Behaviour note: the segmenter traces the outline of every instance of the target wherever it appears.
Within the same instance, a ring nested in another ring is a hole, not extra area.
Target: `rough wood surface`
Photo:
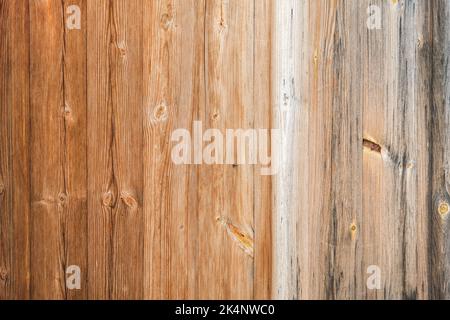
[[[167,0],[0,0],[0,299],[450,299],[450,251],[449,246],[450,173],[450,1],[444,0]],[[225,135],[227,129],[280,129],[281,140],[269,145],[279,163],[278,175],[261,176],[261,165],[240,164],[235,158],[225,164],[201,164],[201,151],[193,150],[194,165],[177,165],[171,160],[173,131],[182,128],[194,133],[197,120],[201,122],[203,132],[213,127]],[[81,272],[80,290],[66,287],[67,267],[78,266]],[[67,27],[72,5],[80,8],[80,29]],[[367,286],[373,266],[380,271],[380,289]],[[368,29],[367,20],[379,7],[381,28]]]
[[[31,1],[29,5],[30,17],[30,85],[31,130],[30,149],[31,184],[30,279],[30,294],[32,298],[50,298],[54,299],[83,297],[86,288],[80,291],[69,293],[66,287],[66,268],[73,264],[86,268],[86,183],[86,105],[84,97],[85,80],[83,63],[85,55],[83,43],[83,34],[72,36],[65,31],[65,9],[64,2],[50,1],[51,2]],[[74,45],[77,40],[82,46]]]
[[[30,249],[29,245],[30,229],[30,111],[29,78],[30,71],[29,52],[29,10],[27,2],[13,1],[0,1],[0,299],[14,298],[25,299],[30,298]]]
[[[143,209],[143,128],[144,114],[142,104],[143,89],[142,72],[143,67],[142,52],[143,8],[141,0],[87,1],[87,21],[88,25],[87,46],[88,138],[87,150],[88,154],[88,237],[89,245],[88,296],[92,299],[132,299],[143,298]]]
[[[178,128],[193,129],[194,121],[202,121],[203,130],[214,128],[224,131],[228,128],[268,128],[270,119],[269,95],[270,91],[270,30],[266,22],[270,20],[270,3],[266,1],[167,1],[144,2],[144,20],[153,22],[144,28],[144,81],[145,135],[144,176],[145,192],[144,215],[146,229],[144,239],[145,298],[268,298],[270,294],[270,208],[270,179],[257,176],[258,169],[249,166],[223,165],[176,166],[172,163],[170,139],[172,131]],[[237,232],[251,238],[251,247],[247,253],[241,250]],[[266,17],[257,24],[256,14]],[[262,112],[255,112],[255,104],[262,107]],[[254,229],[260,230],[258,238],[254,234]],[[262,187],[256,190],[255,183]]]
[[[358,299],[405,299],[448,298],[448,181],[449,39],[449,3],[445,1],[284,1],[277,8],[275,28],[277,50],[274,59],[275,96],[274,111],[285,110],[285,117],[276,120],[287,129],[283,140],[281,157],[283,172],[275,180],[275,250],[276,264],[274,296],[281,298]],[[370,5],[377,5],[381,10],[381,29],[369,30],[366,25]],[[370,266],[377,266],[381,272],[381,289],[371,291],[366,285]]]

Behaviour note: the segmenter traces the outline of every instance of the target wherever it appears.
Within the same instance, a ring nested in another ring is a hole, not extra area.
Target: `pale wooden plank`
[[[355,1],[289,1],[278,7],[276,23],[275,58],[274,86],[276,91],[274,105],[278,114],[277,124],[283,129],[280,157],[282,171],[276,179],[274,192],[275,206],[275,259],[278,263],[274,281],[274,297],[289,299],[295,298],[332,299],[348,299],[357,297],[360,280],[359,260],[361,253],[357,240],[361,221],[361,186],[362,174],[360,144],[362,134],[361,121],[361,84],[357,81],[359,52],[358,24],[360,15]]]
[[[303,228],[307,222],[302,214],[307,211],[306,190],[301,191],[300,185],[307,185],[307,163],[306,152],[302,154],[297,146],[303,141],[307,141],[308,119],[306,105],[301,105],[300,88],[303,79],[300,70],[302,58],[305,53],[300,46],[304,40],[301,22],[306,15],[308,3],[291,0],[277,3],[274,7],[273,34],[273,52],[272,57],[273,73],[272,94],[273,114],[273,127],[281,130],[281,140],[278,152],[272,151],[278,160],[280,170],[277,175],[273,177],[273,238],[274,261],[273,268],[273,285],[272,294],[275,299],[294,299],[299,297],[298,289],[307,290],[308,284],[302,280],[303,286],[299,287],[300,279],[306,270],[298,270],[303,260],[307,269],[305,252],[301,249],[307,247],[306,237],[308,232]],[[301,247],[297,245],[301,233],[305,236],[301,238]]]
[[[200,290],[198,298],[219,299],[240,299],[253,297],[253,258],[254,202],[253,167],[248,165],[219,165],[215,166],[204,166],[199,169],[199,224],[202,240],[199,244],[198,254],[201,258],[198,278],[199,283],[204,290]],[[206,104],[204,110],[200,110],[200,115],[204,128],[218,128],[224,135],[226,129],[252,128],[254,124],[253,93],[254,49],[253,45],[254,37],[254,1],[208,1],[206,5],[205,20],[206,29],[205,50],[206,54],[205,59]],[[241,243],[245,239],[250,239],[248,244]]]
[[[391,2],[375,3],[382,9],[383,25],[381,30],[367,31],[367,44],[364,65],[365,100],[364,107],[364,174],[363,192],[364,196],[364,250],[363,269],[375,264],[380,268],[382,281],[380,290],[366,290],[365,296],[369,298],[384,298],[388,299],[415,298],[419,295],[423,296],[423,277],[416,270],[421,263],[418,259],[418,220],[420,212],[417,207],[417,163],[418,159],[417,136],[417,117],[418,107],[415,100],[416,89],[415,52],[418,36],[415,29],[417,2],[412,1],[397,3]],[[367,7],[372,3],[366,2]]]

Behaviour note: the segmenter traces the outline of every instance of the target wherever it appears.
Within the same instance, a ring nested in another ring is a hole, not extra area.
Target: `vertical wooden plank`
[[[291,0],[277,3],[274,9],[273,40],[273,74],[273,126],[281,131],[281,139],[279,151],[274,155],[278,158],[279,172],[273,179],[273,232],[274,236],[273,297],[277,299],[294,299],[299,298],[299,290],[306,290],[307,283],[299,280],[307,269],[306,257],[302,255],[302,247],[307,247],[307,242],[299,240],[300,234],[306,235],[305,229],[300,230],[307,220],[302,220],[308,216],[301,213],[307,211],[306,190],[302,191],[302,186],[307,185],[307,159],[297,146],[303,141],[307,141],[308,119],[306,107],[299,96],[302,79],[300,67],[304,53],[301,47],[302,39],[302,30],[300,24],[302,14],[308,9],[308,3]],[[304,261],[305,269],[300,269],[300,261]],[[297,247],[297,241],[302,242]],[[304,236],[301,240],[305,240]]]
[[[383,187],[384,163],[380,144],[385,134],[385,111],[387,107],[388,92],[393,92],[392,87],[395,80],[391,74],[385,76],[385,72],[394,72],[392,64],[397,62],[395,58],[397,52],[396,43],[390,36],[398,34],[392,20],[392,12],[397,12],[396,7],[389,1],[385,5],[381,2],[363,1],[360,11],[365,9],[367,19],[369,19],[369,6],[373,5],[384,10],[379,13],[383,14],[382,29],[369,29],[365,23],[361,27],[366,31],[362,33],[363,43],[368,43],[361,49],[365,50],[363,56],[362,75],[364,83],[363,118],[363,140],[362,144],[363,152],[363,215],[364,223],[361,229],[363,248],[363,269],[367,269],[371,265],[380,267],[382,283],[386,281],[383,276],[384,272],[389,274],[388,270],[393,270],[389,265],[389,259],[383,261],[383,252],[385,245],[389,248],[386,253],[391,254],[392,247],[389,243],[393,237],[384,237],[389,233],[385,227],[389,228],[389,224],[395,219],[395,213],[384,210],[386,191]],[[374,299],[383,295],[383,291],[366,289],[366,298]],[[390,61],[389,69],[387,66]]]
[[[61,195],[65,200],[63,204],[65,211],[64,239],[65,243],[65,266],[76,266],[80,268],[81,288],[76,290],[67,290],[67,299],[86,299],[88,291],[87,274],[88,270],[87,261],[88,248],[87,237],[88,226],[87,197],[87,91],[86,83],[87,51],[87,11],[86,0],[64,0],[63,5],[65,22],[63,52],[63,108],[64,124],[62,142],[64,146],[63,155],[64,166],[63,170],[65,191]],[[77,6],[80,11],[80,29],[71,29],[67,27],[67,21],[74,15],[73,6]]]
[[[74,299],[86,297],[87,230],[86,165],[86,142],[85,43],[85,37],[82,30],[66,30],[65,21],[66,3],[55,1],[30,1],[31,72],[30,76],[32,117],[31,136],[31,183],[32,193],[31,202],[32,208],[31,231],[31,297],[37,299]],[[81,290],[70,290],[66,289],[66,268],[72,264],[81,268]],[[70,4],[77,4],[81,10],[85,9],[83,0]],[[84,19],[81,27],[85,27]]]
[[[29,257],[30,181],[29,169],[30,117],[29,94],[29,18],[28,3],[24,1],[0,1],[0,118],[0,299],[29,299],[30,262]]]
[[[417,175],[417,206],[418,210],[417,233],[417,276],[420,280],[421,285],[417,290],[417,299],[432,299],[432,292],[439,292],[439,289],[435,291],[432,287],[433,279],[430,273],[433,267],[430,252],[431,245],[430,236],[431,225],[430,220],[433,219],[433,212],[429,212],[431,194],[430,190],[431,174],[432,167],[429,164],[432,153],[429,147],[430,139],[430,126],[432,117],[431,113],[430,96],[432,88],[432,73],[430,67],[430,63],[433,59],[432,18],[431,2],[418,2],[417,7],[416,36],[417,34],[416,49],[416,89],[415,96],[417,108]],[[439,288],[442,282],[436,286]]]
[[[416,84],[415,51],[419,40],[415,27],[418,19],[417,10],[418,4],[414,1],[402,1],[398,2],[366,2],[366,6],[375,4],[380,8],[383,20],[381,30],[371,30],[367,31],[367,44],[364,65],[365,92],[364,107],[364,139],[363,143],[364,155],[364,181],[363,185],[364,199],[364,248],[363,269],[375,264],[380,268],[382,279],[381,290],[366,290],[365,297],[390,299],[413,298],[424,295],[424,274],[420,272],[421,254],[418,232],[419,220],[422,212],[418,210],[418,174],[417,166],[421,164],[418,154],[426,151],[418,148],[417,132],[418,108],[416,101]]]
[[[192,132],[193,122],[198,120],[199,110],[204,108],[204,71],[204,19],[205,1],[188,0],[162,0],[144,2],[144,21],[152,21],[144,27],[144,101],[145,115],[143,121],[145,130],[144,151],[144,217],[145,221],[144,248],[144,268],[145,298],[160,299],[197,299],[199,290],[204,290],[204,284],[198,284],[197,269],[202,266],[198,253],[198,245],[203,240],[198,228],[198,218],[201,213],[197,208],[198,203],[197,192],[197,166],[177,165],[172,161],[171,154],[172,150],[171,135],[176,129],[184,129]]]
[[[89,263],[89,299],[137,299],[143,297],[143,218],[142,214],[143,188],[142,174],[143,170],[142,119],[143,115],[142,98],[142,12],[143,8],[141,0],[115,0],[113,1],[91,1],[87,3],[87,13],[88,33],[87,37],[88,65],[87,79],[88,83],[88,177],[89,240],[90,246],[88,259]]]
[[[241,299],[253,297],[253,285],[254,271],[253,258],[254,202],[253,167],[248,165],[237,165],[235,160],[226,165],[201,166],[199,173],[199,228],[203,235],[198,250],[201,268],[199,268],[198,280],[204,290],[199,291],[199,298],[218,299]],[[200,111],[203,129],[218,128],[224,135],[227,129],[252,128],[254,124],[253,94],[254,42],[254,2],[249,0],[239,1],[214,0],[206,2],[205,78],[206,88],[206,102],[205,109]]]
[[[323,200],[315,199],[323,202],[323,212],[317,216],[320,220],[312,219],[312,227],[309,231],[315,234],[322,232],[321,245],[325,244],[328,248],[324,250],[326,256],[324,262],[325,278],[323,292],[317,297],[329,299],[355,299],[358,293],[360,280],[359,263],[360,259],[359,230],[362,223],[361,214],[362,197],[361,193],[362,171],[362,155],[361,151],[362,129],[361,83],[358,79],[361,56],[358,48],[362,46],[358,31],[361,13],[358,9],[358,1],[331,1],[328,19],[324,26],[325,38],[314,46],[315,56],[316,72],[324,71],[320,91],[314,93],[318,97],[313,99],[318,103],[324,105],[325,114],[310,112],[312,126],[329,134],[325,141],[325,161],[318,167],[310,165],[310,170],[319,171],[322,165],[329,165],[329,176],[325,181],[330,184],[324,188],[328,194]],[[311,208],[320,208],[321,203],[311,203]],[[311,179],[315,185],[319,185],[321,180]],[[320,149],[316,141],[313,148]],[[312,110],[318,107],[313,103]],[[308,137],[314,142],[314,136]],[[322,121],[325,125],[320,129]]]
[[[64,98],[62,93],[63,83],[63,9],[60,2],[52,1],[30,1],[30,37],[31,67],[30,84],[31,116],[32,120],[31,129],[31,266],[31,297],[35,299],[62,299],[66,298],[65,275],[65,239],[64,235],[65,225],[65,204],[67,192],[64,183],[65,179],[64,172],[65,165],[63,140],[64,134],[64,116],[63,112]]]
[[[259,129],[271,129],[271,100],[272,90],[271,85],[272,23],[274,3],[270,0],[254,1],[254,57],[253,80],[254,86],[253,109],[255,119],[254,128]],[[272,292],[272,199],[272,176],[261,176],[261,170],[263,166],[259,163],[254,170],[254,265],[254,299],[270,299]],[[269,150],[273,150],[274,146],[269,145],[268,139]]]
[[[283,130],[280,157],[281,171],[274,189],[276,246],[275,260],[279,262],[275,276],[275,296],[281,298],[349,299],[357,296],[360,280],[358,235],[361,222],[361,195],[362,163],[360,147],[361,135],[361,85],[357,80],[359,72],[357,67],[360,63],[358,25],[360,15],[356,1],[290,1],[280,5],[277,12],[275,49],[279,58],[274,63],[275,69],[275,111],[281,116],[277,120]],[[303,23],[302,13],[308,23]]]
[[[421,73],[419,81],[421,90],[418,98],[424,111],[421,118],[420,128],[429,130],[426,139],[421,132],[422,148],[428,147],[428,158],[426,164],[428,170],[423,176],[423,183],[427,185],[426,211],[428,218],[428,227],[426,231],[428,235],[429,297],[433,299],[449,299],[450,295],[449,232],[449,206],[450,200],[449,159],[450,153],[449,149],[450,135],[450,68],[449,64],[450,46],[450,39],[448,31],[450,27],[450,5],[447,1],[437,0],[430,3],[420,4],[419,9],[424,15],[423,41],[419,56],[418,68]]]
[[[219,128],[224,135],[226,128],[269,128],[270,60],[270,43],[269,34],[270,6],[268,2],[258,3],[258,27],[252,25],[257,18],[252,1],[218,1],[214,2],[158,1],[144,5],[144,16],[154,23],[144,31],[146,42],[144,46],[144,82],[147,116],[143,123],[146,128],[145,167],[145,197],[144,210],[146,219],[145,246],[145,270],[146,296],[155,298],[229,298],[252,297],[257,290],[260,297],[269,297],[270,287],[270,216],[270,198],[266,197],[270,190],[270,178],[253,177],[253,167],[223,165],[179,166],[173,164],[170,157],[173,144],[166,143],[174,129],[185,129],[194,134],[194,120],[202,121],[203,132],[210,128]],[[253,238],[253,220],[256,215],[259,222],[258,263],[251,260],[252,251],[247,257],[232,233],[240,231]],[[256,270],[261,280],[253,284],[254,263],[261,267]],[[235,193],[226,192],[230,185],[238,187]],[[259,184],[262,190],[253,190],[253,183]],[[253,82],[258,82],[258,92],[253,91]],[[259,39],[255,39],[254,31],[258,33]]]

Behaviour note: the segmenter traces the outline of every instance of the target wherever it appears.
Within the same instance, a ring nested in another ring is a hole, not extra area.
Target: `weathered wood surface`
[[[275,28],[277,51],[274,61],[275,94],[274,107],[286,113],[288,118],[276,120],[286,129],[281,154],[283,171],[275,180],[275,250],[274,296],[282,298],[356,299],[449,298],[448,214],[449,192],[448,167],[449,109],[449,33],[450,3],[445,1],[299,1],[283,1],[277,8]],[[375,265],[381,270],[381,290],[369,290],[366,285],[367,269]],[[369,30],[366,26],[369,5],[377,5],[381,10],[381,29]]]
[[[450,299],[449,179],[450,157],[450,1],[444,0],[115,0],[0,0],[0,299],[212,299]],[[204,129],[280,129],[282,134],[276,157],[280,164],[278,175],[261,176],[260,165],[243,165],[233,161],[226,165],[175,165],[171,159],[171,133],[180,127],[194,132],[194,121],[201,121]],[[81,268],[81,289],[69,289],[66,285],[66,268],[75,265]],[[381,9],[381,29],[367,28],[368,8],[375,5]],[[65,25],[74,4],[81,9],[81,29],[70,29]],[[380,269],[381,282],[379,290],[367,287],[368,269],[373,265]]]

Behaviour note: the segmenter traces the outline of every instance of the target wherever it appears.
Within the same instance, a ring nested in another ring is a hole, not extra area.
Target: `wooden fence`
[[[449,0],[29,0],[0,0],[0,299],[420,299],[449,299],[450,293],[450,8]],[[277,129],[281,140],[271,143],[272,163],[278,162],[277,174],[261,175],[263,163],[246,164],[234,159],[223,164],[206,165],[193,147],[193,164],[174,164],[172,134],[178,129],[194,132],[200,122],[203,132],[212,127],[225,134],[226,130]]]

